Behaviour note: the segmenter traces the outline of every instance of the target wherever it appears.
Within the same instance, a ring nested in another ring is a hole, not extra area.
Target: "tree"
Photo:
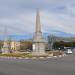
[[[32,50],[32,41],[30,41],[26,40],[28,41],[22,40],[20,42],[20,51],[25,51]]]
[[[55,42],[53,45],[54,49],[60,49],[58,48],[63,49],[64,49],[64,41],[59,41],[61,42]]]
[[[56,40],[56,37],[53,35],[49,35],[48,38],[48,42],[49,50],[52,50],[53,48],[53,44]]]
[[[0,40],[0,51],[3,46],[3,42],[4,41]]]

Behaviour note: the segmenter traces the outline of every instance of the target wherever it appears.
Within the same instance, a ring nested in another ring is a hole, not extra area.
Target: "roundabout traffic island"
[[[61,57],[65,56],[64,52],[52,51],[54,52],[50,51],[52,52],[49,52],[45,54],[38,54],[26,53],[17,53],[19,54],[15,53],[5,54],[0,54],[0,58],[15,59],[37,59],[42,58],[40,59],[47,58],[60,57]]]

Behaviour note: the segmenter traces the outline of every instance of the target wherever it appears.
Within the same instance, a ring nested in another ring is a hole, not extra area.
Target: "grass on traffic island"
[[[60,52],[58,51],[51,51],[46,53],[48,54],[46,55],[33,55],[30,53],[14,53],[4,54],[0,54],[0,56],[9,57],[20,57],[24,58],[29,57],[27,58],[38,57],[36,58],[43,57],[48,57],[48,55],[53,54],[53,56],[57,56],[65,54],[61,51]]]
[[[29,57],[33,57],[28,53],[21,53],[23,54],[17,53],[11,53],[7,54],[0,54],[0,56],[12,57],[23,57],[21,58]]]
[[[26,57],[30,58],[35,57],[39,58],[40,57],[47,57],[47,55],[33,55],[30,53],[21,53],[23,54],[15,53],[12,53],[8,54],[0,54],[0,56],[9,57],[19,57],[26,58]]]

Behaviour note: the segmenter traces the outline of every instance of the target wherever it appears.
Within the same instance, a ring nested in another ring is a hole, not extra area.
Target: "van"
[[[68,49],[64,52],[67,54],[72,54],[72,50],[70,49]]]

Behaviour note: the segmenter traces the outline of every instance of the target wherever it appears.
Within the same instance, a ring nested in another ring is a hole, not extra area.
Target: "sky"
[[[6,28],[8,32],[8,34],[31,34],[35,32],[36,12],[37,8],[41,9],[40,10],[40,21],[41,19],[42,32],[47,33],[52,33],[57,34],[59,31],[62,35],[62,31],[64,33],[75,34],[75,0],[0,0],[0,34],[3,34],[5,31]]]

